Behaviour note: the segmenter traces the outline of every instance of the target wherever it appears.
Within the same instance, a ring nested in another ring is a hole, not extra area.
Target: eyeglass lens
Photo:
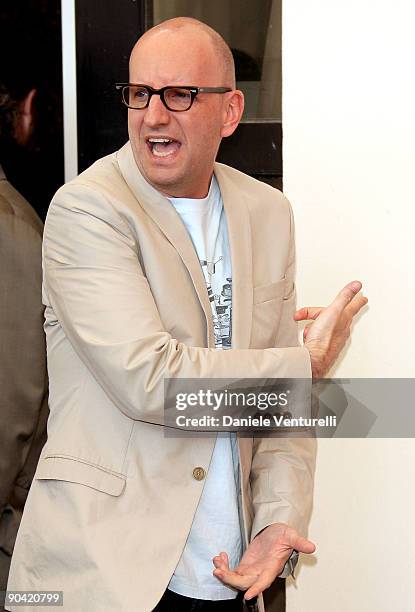
[[[169,88],[164,91],[164,99],[165,103],[170,110],[185,110],[189,109],[192,103],[192,96],[190,90],[182,88]],[[131,86],[125,86],[123,90],[124,102],[130,107],[137,109],[142,109],[146,107],[148,103],[150,92],[145,87]]]

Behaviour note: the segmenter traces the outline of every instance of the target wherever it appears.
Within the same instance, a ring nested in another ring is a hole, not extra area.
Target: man
[[[9,160],[10,152],[29,145],[33,132],[35,91],[33,72],[27,62],[23,63],[17,52],[14,56],[14,71],[9,67],[3,68],[0,80],[0,323],[0,578],[0,591],[5,591],[15,539],[24,505],[42,447],[46,439],[47,399],[46,351],[43,327],[43,310],[41,294],[41,249],[43,225],[35,211],[7,179],[1,165]],[[0,600],[0,611],[4,609]]]
[[[287,574],[294,551],[312,553],[315,546],[304,537],[310,513],[315,450],[313,439],[297,439],[164,436],[164,378],[264,378],[320,376],[333,363],[347,336],[351,320],[366,300],[356,295],[361,283],[347,285],[328,309],[297,312],[296,319],[317,318],[308,330],[305,347],[298,346],[294,312],[294,247],[291,208],[279,192],[231,168],[214,163],[220,140],[235,131],[243,112],[243,94],[236,89],[231,52],[217,33],[196,20],[181,18],[165,22],[146,33],[133,49],[130,62],[130,84],[121,86],[128,111],[130,141],[120,151],[98,162],[56,194],[46,222],[44,245],[44,301],[51,387],[49,433],[17,542],[8,589],[64,590],[63,609],[81,611],[242,610],[241,590],[263,610],[262,593],[281,573]],[[232,306],[223,318],[231,294]]]

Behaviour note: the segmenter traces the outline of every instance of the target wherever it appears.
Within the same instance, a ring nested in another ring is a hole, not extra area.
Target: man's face
[[[165,195],[176,197],[205,197],[213,170],[213,165],[224,129],[227,115],[227,97],[233,94],[199,94],[188,111],[176,112],[167,109],[157,94],[152,97],[148,108],[140,110],[128,109],[128,125],[130,141],[137,166],[148,182]],[[206,86],[227,86],[218,65],[218,60],[205,33],[182,29],[178,31],[157,31],[142,40],[133,51],[130,62],[130,83],[149,85],[156,89],[169,85]],[[154,143],[152,139],[167,139],[174,142],[168,144]]]

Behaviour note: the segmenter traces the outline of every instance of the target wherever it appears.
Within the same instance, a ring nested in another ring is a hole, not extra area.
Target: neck
[[[210,187],[213,174],[213,168],[210,176],[199,183],[197,186],[193,185],[183,185],[177,186],[173,185],[162,188],[156,185],[152,184],[161,194],[167,197],[179,198],[200,199],[206,198],[209,192]]]

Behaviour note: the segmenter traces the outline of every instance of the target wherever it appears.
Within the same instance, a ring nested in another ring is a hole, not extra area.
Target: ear
[[[244,108],[244,94],[239,90],[236,90],[224,95],[229,96],[225,103],[225,117],[221,132],[221,136],[224,137],[230,136],[236,129],[242,117]]]
[[[19,112],[15,128],[15,137],[18,143],[24,146],[28,141],[32,132],[34,112],[34,99],[37,91],[33,88],[20,103]]]

